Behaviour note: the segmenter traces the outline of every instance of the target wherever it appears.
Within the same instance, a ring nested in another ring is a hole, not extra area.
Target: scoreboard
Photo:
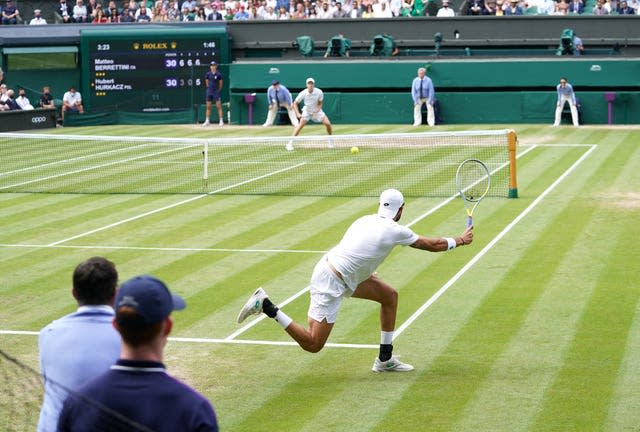
[[[212,60],[224,65],[229,63],[229,40],[225,26],[199,26],[193,28],[145,25],[144,28],[124,29],[110,26],[106,29],[90,29],[81,31],[81,48],[82,64],[81,75],[83,103],[86,109],[96,112],[102,111],[163,112],[191,109],[205,101],[205,75]],[[225,85],[229,82],[223,67],[219,66],[225,78]]]

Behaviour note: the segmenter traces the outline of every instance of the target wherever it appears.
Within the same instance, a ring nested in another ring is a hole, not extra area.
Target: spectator
[[[349,16],[348,12],[343,9],[342,4],[341,2],[336,2],[336,9],[333,13],[333,18],[335,19],[339,19],[348,18]]]
[[[30,20],[29,25],[45,25],[47,24],[46,20],[42,17],[40,9],[35,9],[34,12],[34,16],[35,17]]]
[[[2,8],[2,25],[13,25],[17,24],[19,16],[20,15],[18,10],[14,4],[12,0],[6,0],[6,4],[4,8]]]
[[[584,11],[584,3],[580,0],[572,0],[569,4],[568,8],[568,12],[570,13],[577,14],[582,14]]]
[[[278,19],[278,15],[277,14],[272,6],[268,6],[267,9],[266,13],[264,17],[265,20],[276,20]]]
[[[114,264],[103,257],[92,257],[81,263],[74,270],[72,280],[72,294],[78,305],[77,311],[52,322],[41,330],[39,338],[39,352],[41,373],[44,379],[45,392],[38,425],[38,432],[55,432],[60,411],[67,394],[65,388],[77,390],[81,385],[107,371],[118,358],[120,351],[120,339],[112,324],[114,316],[113,303],[116,291],[118,274]]]
[[[553,125],[555,127],[560,126],[562,111],[566,102],[568,103],[570,108],[573,125],[578,128],[579,124],[579,120],[576,101],[576,97],[571,84],[569,84],[566,78],[562,77],[556,88],[557,92],[557,101],[555,115],[555,121]]]
[[[393,16],[393,17],[397,17],[400,16],[400,11],[402,7],[402,0],[390,0],[389,3],[389,9],[390,9]]]
[[[418,68],[417,77],[413,80],[411,88],[411,93],[414,105],[414,120],[413,125],[414,127],[422,125],[422,105],[426,103],[427,111],[427,124],[432,127],[435,125],[435,113],[434,109],[435,95],[434,87],[431,79],[426,76],[426,68]]]
[[[0,111],[7,111],[9,110],[9,106],[7,104],[8,96],[7,91],[8,93],[8,89],[6,84],[1,84],[0,87]]]
[[[125,6],[122,11],[122,13],[120,16],[120,22],[124,23],[128,23],[135,22],[135,18],[132,12],[129,8],[128,6]]]
[[[605,0],[597,0],[597,3],[593,10],[593,14],[598,16],[609,15],[610,15],[610,9],[608,3],[605,2]]]
[[[386,1],[382,1],[379,5],[379,9],[374,7],[374,18],[392,18],[393,16],[392,12]]]
[[[537,6],[537,10],[538,14],[543,15],[553,15],[555,11],[555,1],[553,0],[538,0]]]
[[[197,4],[196,0],[185,0],[181,5],[181,10],[184,10],[185,8],[189,11],[193,8],[197,6]]]
[[[178,3],[174,0],[170,0],[166,9],[167,21],[170,22],[179,22],[180,20],[180,11],[178,8]]]
[[[634,10],[634,14],[638,15],[638,11],[640,6],[640,0],[627,0],[627,2],[628,6],[632,8]]]
[[[506,16],[523,15],[524,15],[524,11],[523,9],[519,4],[518,0],[510,0],[510,4],[505,7],[504,9],[504,13]]]
[[[161,23],[168,22],[169,20],[167,13],[167,9],[163,6],[162,1],[158,1],[154,8],[152,15],[152,22],[156,22]]]
[[[453,17],[455,16],[455,12],[452,7],[451,9],[449,6],[449,0],[443,0],[442,2],[442,6],[437,12],[436,16],[439,17]]]
[[[26,92],[24,88],[19,88],[19,95],[15,100],[15,102],[19,105],[22,110],[33,110],[34,108],[27,97],[26,96]]]
[[[66,2],[66,0],[60,0],[58,6],[56,10],[57,15],[59,16],[63,23],[72,23],[73,21],[71,14],[72,16],[72,11],[71,9]]]
[[[221,13],[219,12],[218,7],[218,6],[214,4],[212,5],[211,6],[212,10],[211,14],[208,15],[207,18],[208,21],[222,21],[223,17]]]
[[[239,9],[234,15],[233,20],[237,21],[240,20],[247,20],[249,19],[249,15],[246,11],[244,5],[241,5]]]
[[[568,15],[569,8],[569,4],[564,0],[561,0],[556,3],[554,15]]]
[[[364,12],[362,12],[362,18],[368,19],[369,18],[374,18],[374,14],[373,5],[371,4],[367,4]]]
[[[62,115],[62,121],[64,122],[66,112],[69,112],[83,114],[84,112],[81,95],[73,86],[68,91],[64,93],[63,98],[63,104],[61,113]]]
[[[300,3],[297,3],[294,11],[291,15],[291,19],[298,20],[306,19],[307,17],[306,10],[305,12],[304,4]]]
[[[74,22],[79,23],[83,23],[88,22],[88,13],[87,9],[82,0],[76,0],[76,4],[73,8],[73,12],[72,17]]]
[[[617,8],[617,13],[621,15],[634,15],[635,11],[632,7],[628,6],[628,4],[626,0],[622,0],[618,9]]]
[[[149,14],[146,7],[147,6],[141,5],[137,12],[136,13],[136,22],[141,23],[147,23],[151,22],[152,18]]]
[[[109,19],[102,9],[102,7],[97,7],[95,10],[95,15],[93,19],[92,23],[97,24],[104,24],[109,22]]]
[[[496,15],[499,8],[498,4],[497,3],[498,0],[484,0],[484,10],[483,14],[486,15],[491,15],[495,16]],[[500,3],[501,7],[502,3]]]
[[[503,16],[505,15],[504,10],[505,7],[504,2],[503,0],[496,0],[495,16]]]
[[[14,100],[15,93],[13,89],[8,89],[6,93],[7,97],[6,98],[5,103],[9,111],[10,110],[22,110],[21,106]]]
[[[46,109],[55,109],[55,105],[53,97],[51,93],[50,88],[49,86],[44,86],[42,90],[42,92],[39,103],[40,107]]]
[[[333,18],[333,13],[330,9],[329,7],[329,3],[327,1],[323,1],[323,2],[320,8],[317,13],[318,19],[329,19]]]
[[[292,105],[292,96],[288,89],[277,80],[273,80],[271,86],[267,88],[268,111],[267,119],[263,125],[263,127],[267,127],[272,126],[278,115],[279,108],[283,107],[287,109],[288,115],[292,125],[295,127],[298,125],[298,120]]]
[[[477,16],[482,15],[483,13],[483,0],[469,0],[467,3],[466,15]]]
[[[119,23],[120,21],[120,14],[116,5],[115,1],[111,0],[109,3],[107,11],[109,22],[114,23]]]
[[[66,399],[61,412],[58,427],[59,431],[115,430],[111,412],[115,412],[134,423],[144,426],[146,430],[161,432],[218,432],[216,415],[209,401],[190,387],[167,374],[163,363],[164,349],[173,326],[172,311],[184,309],[186,305],[182,298],[171,293],[163,282],[151,276],[138,276],[122,284],[117,293],[115,301],[116,314],[113,325],[121,337],[122,344],[120,358],[110,370],[78,389],[79,398],[73,395]],[[97,402],[97,404],[88,404],[85,399]],[[107,407],[109,412],[97,407]]]
[[[0,66],[0,83],[1,85],[4,81],[4,72]]]

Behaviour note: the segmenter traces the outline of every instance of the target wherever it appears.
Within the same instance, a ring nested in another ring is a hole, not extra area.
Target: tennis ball
[[[350,150],[352,154],[357,154],[359,152],[359,148],[356,146],[352,146]]]

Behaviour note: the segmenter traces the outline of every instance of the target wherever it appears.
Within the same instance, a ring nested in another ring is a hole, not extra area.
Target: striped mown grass
[[[235,431],[632,431],[640,428],[640,336],[637,225],[640,203],[640,127],[559,127],[516,125],[522,151],[535,145],[518,160],[519,199],[487,198],[473,215],[476,226],[474,245],[443,254],[431,254],[399,247],[379,269],[380,275],[399,290],[398,333],[394,350],[417,369],[408,374],[374,374],[370,370],[379,340],[378,306],[355,298],[345,301],[327,348],[312,355],[291,344],[287,336],[275,322],[262,321],[231,340],[226,339],[241,327],[234,323],[237,311],[255,287],[262,285],[277,303],[289,299],[305,287],[316,260],[339,239],[352,220],[376,209],[375,198],[359,197],[212,195],[196,199],[183,195],[0,194],[0,331],[0,347],[37,369],[37,337],[33,334],[13,334],[18,331],[37,332],[43,325],[74,309],[69,289],[72,267],[90,255],[103,255],[116,262],[122,281],[138,273],[154,273],[187,299],[188,309],[175,314],[174,337],[167,347],[165,360],[170,371],[206,395],[216,408],[222,430]],[[463,230],[466,216],[458,199],[421,218],[442,202],[441,198],[418,197],[408,199],[402,222],[425,235],[454,235]],[[193,137],[289,134],[289,128],[226,127],[221,129],[173,126],[65,128],[63,133]],[[336,125],[336,134],[414,131],[409,127]],[[306,322],[307,298],[305,294],[283,307],[295,320]],[[446,130],[480,129],[482,125],[458,126]],[[303,132],[316,135],[321,130],[309,126]],[[436,301],[416,314],[434,294]]]

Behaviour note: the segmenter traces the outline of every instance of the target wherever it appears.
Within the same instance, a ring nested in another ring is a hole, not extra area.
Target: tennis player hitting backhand
[[[332,126],[329,119],[322,110],[323,100],[323,93],[321,89],[315,87],[315,80],[309,76],[306,81],[306,89],[300,92],[293,102],[293,108],[296,115],[301,121],[295,127],[293,133],[293,137],[297,136],[305,125],[311,120],[321,122],[325,125],[328,135],[332,135]],[[286,150],[290,151],[294,151],[293,138],[286,144]],[[304,106],[301,113],[299,109],[299,104],[304,101]],[[329,137],[329,147],[332,148],[333,144]]]
[[[322,257],[315,267],[311,278],[310,289],[311,299],[308,314],[309,330],[295,322],[271,302],[264,290],[260,288],[251,296],[238,315],[238,323],[242,322],[250,315],[264,313],[278,322],[293,339],[306,351],[317,352],[323,348],[335,323],[342,298],[349,297],[363,298],[380,303],[381,338],[379,355],[375,360],[372,368],[374,372],[396,371],[401,372],[413,370],[413,366],[401,362],[391,354],[398,302],[398,292],[377,276],[375,270],[397,245],[410,246],[414,248],[434,252],[448,251],[458,246],[469,244],[473,241],[473,227],[468,227],[458,238],[425,237],[414,233],[410,228],[398,224],[404,208],[404,196],[396,189],[388,189],[380,194],[378,213],[359,218],[348,229],[339,244]]]

